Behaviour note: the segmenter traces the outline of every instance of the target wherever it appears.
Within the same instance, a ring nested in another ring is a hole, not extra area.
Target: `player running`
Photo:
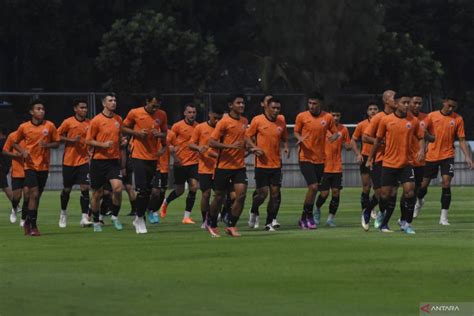
[[[332,115],[322,110],[321,107],[324,100],[323,96],[318,93],[308,96],[308,110],[297,115],[295,123],[294,134],[297,140],[297,144],[299,152],[299,161],[300,169],[306,181],[308,188],[304,202],[303,211],[299,223],[300,229],[316,229],[317,227],[313,215],[313,208],[319,185],[321,182],[324,171],[325,153],[325,147],[326,139],[330,142],[336,141],[339,135]],[[327,136],[329,130],[332,134],[328,139]]]
[[[352,147],[350,141],[349,130],[342,124],[340,124],[341,112],[333,109],[330,114],[333,116],[337,131],[340,136],[336,141],[332,142],[326,141],[325,148],[325,154],[326,158],[324,166],[324,173],[321,185],[319,187],[320,193],[316,201],[316,210],[314,216],[315,225],[319,225],[321,214],[321,207],[323,206],[329,195],[329,190],[331,190],[331,200],[329,206],[329,213],[326,222],[326,226],[333,228],[337,226],[334,219],[339,206],[340,198],[340,192],[342,189],[342,178],[343,174],[342,161],[342,147],[349,151]],[[331,137],[331,133],[328,130],[327,137]]]
[[[253,118],[249,127],[247,130],[246,135],[254,140],[255,144],[263,150],[263,155],[255,156],[255,170],[256,192],[258,193],[253,195],[252,208],[250,212],[250,217],[249,224],[254,224],[252,228],[254,228],[257,221],[258,207],[263,204],[270,191],[270,196],[267,208],[267,216],[265,226],[265,230],[270,231],[274,231],[280,226],[276,220],[281,201],[282,168],[281,157],[281,142],[284,141],[284,151],[287,157],[289,157],[288,134],[284,118],[279,114],[281,110],[281,103],[277,98],[272,98],[267,101],[268,103],[264,108],[264,113]]]
[[[58,130],[61,141],[65,143],[64,151],[62,172],[63,176],[63,189],[60,195],[61,210],[60,212],[59,227],[64,228],[67,226],[67,208],[69,201],[72,188],[74,184],[79,184],[81,193],[80,198],[80,203],[82,215],[80,222],[80,226],[85,227],[92,225],[88,216],[90,204],[90,199],[89,190],[90,186],[89,169],[89,156],[88,147],[85,143],[85,139],[90,122],[87,118],[87,112],[88,110],[86,101],[80,100],[74,100],[73,105],[74,115],[63,121]]]
[[[457,107],[457,102],[455,98],[451,97],[446,97],[443,101],[441,110],[429,113],[426,119],[426,124],[428,133],[434,136],[434,141],[428,145],[428,150],[426,156],[426,163],[424,171],[423,180],[418,195],[419,206],[418,211],[418,216],[429,185],[432,179],[437,177],[439,168],[441,171],[442,184],[440,225],[449,225],[448,216],[448,212],[451,201],[451,182],[454,175],[454,154],[455,156],[454,143],[455,137],[458,138],[460,147],[465,157],[468,169],[473,169],[474,165],[465,139],[464,122],[462,117],[458,114],[454,112]]]

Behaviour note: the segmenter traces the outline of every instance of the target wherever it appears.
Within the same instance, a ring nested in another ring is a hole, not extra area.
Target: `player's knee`
[[[316,193],[318,190],[318,184],[316,183],[312,183],[314,184],[310,184],[308,187],[308,190],[313,193]]]
[[[404,198],[407,199],[413,198],[415,196],[414,191],[415,190],[409,190],[411,191],[404,192]]]

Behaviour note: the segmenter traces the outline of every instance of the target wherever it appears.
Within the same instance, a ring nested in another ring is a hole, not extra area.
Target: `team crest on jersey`
[[[412,125],[409,121],[406,125],[407,128],[410,129],[412,128]]]
[[[49,132],[48,129],[43,129],[42,132],[43,135],[46,136],[50,133]]]
[[[280,133],[281,134],[283,130],[282,127],[278,126],[277,129],[278,133]]]
[[[451,120],[450,123],[451,126],[454,126],[455,125],[455,121],[453,120]]]
[[[115,121],[115,124],[116,128],[119,128],[120,126],[119,122]]]
[[[425,127],[425,123],[426,122],[422,121],[421,120],[420,125],[423,129]]]
[[[326,120],[321,120],[321,124],[322,126],[326,126],[327,123]]]

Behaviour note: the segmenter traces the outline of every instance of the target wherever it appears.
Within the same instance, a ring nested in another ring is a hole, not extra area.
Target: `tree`
[[[202,90],[215,67],[218,53],[211,37],[201,38],[200,34],[188,30],[184,31],[178,29],[175,19],[151,10],[146,10],[135,15],[129,20],[121,19],[113,23],[111,30],[104,34],[96,62],[99,69],[110,77],[104,85],[107,88],[118,89],[128,91],[145,91],[151,89],[158,89],[168,91],[180,91],[192,89]]]

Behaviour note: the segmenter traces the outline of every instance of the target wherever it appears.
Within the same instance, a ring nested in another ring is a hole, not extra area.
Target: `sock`
[[[135,212],[136,214],[137,210],[137,201],[136,199],[134,200],[130,200],[131,208],[132,208],[132,212]]]
[[[278,197],[275,201],[274,210],[274,218],[272,219],[276,219],[277,216],[280,208],[281,202],[281,192],[279,192]]]
[[[427,188],[419,188],[419,190],[417,196],[419,199],[423,199],[427,193]]]
[[[403,194],[400,199],[400,205],[401,215],[400,220],[402,221],[406,221],[407,219],[407,211],[406,200]]]
[[[232,203],[233,203],[231,198],[229,194],[228,193],[226,199],[222,208],[221,215],[222,218],[225,218],[230,212],[231,206],[232,208]]]
[[[196,196],[196,192],[190,191],[189,190],[186,200],[186,204],[185,209],[186,211],[191,212],[193,208],[195,202]]]
[[[93,211],[95,210],[92,210],[93,222],[95,223],[99,223],[100,219],[100,212],[99,210]]]
[[[158,211],[158,210],[161,205],[159,200],[160,198],[160,194],[151,194],[149,202],[147,207],[150,211],[154,212]],[[133,212],[133,209],[132,210]]]
[[[177,195],[175,190],[173,190],[168,196],[165,200],[164,203],[167,205],[178,197],[178,195]]]
[[[322,207],[327,199],[327,195],[326,197],[322,197],[321,194],[320,194],[317,199],[316,204],[316,206],[318,209]]]
[[[382,223],[381,227],[388,225],[389,222],[395,208],[396,204],[396,197],[389,197],[389,199],[387,199],[386,206],[386,208],[383,222]]]
[[[301,220],[306,220],[304,219],[311,218],[313,215],[313,205],[311,204],[304,204],[303,211],[301,216]]]
[[[235,227],[239,218],[235,216],[230,213],[229,213],[227,217],[228,219],[228,221],[227,226],[230,227]]]
[[[335,216],[335,214],[329,213],[328,216],[327,221],[333,220]]]
[[[361,205],[362,211],[364,211],[369,208],[370,202],[370,197],[369,193],[366,193],[362,192],[361,195]]]
[[[335,215],[338,209],[339,204],[340,200],[340,198],[341,197],[337,196],[338,197],[332,196],[332,198],[330,202],[329,209],[329,213],[333,215]]]
[[[100,207],[100,214],[105,215],[111,209],[112,205],[112,199],[110,194],[106,194],[108,195],[103,195],[102,200]]]
[[[159,207],[161,206],[165,199],[165,191],[163,190],[161,190],[159,194],[158,203]]]
[[[81,191],[80,202],[82,214],[87,214],[89,210],[90,198],[89,194],[89,190],[83,190],[85,191]]]
[[[22,211],[21,218],[22,220],[26,220],[27,219],[28,211],[28,200],[25,200],[24,198],[22,206]]]
[[[13,199],[13,197],[11,202],[13,210],[17,211],[16,210],[18,206],[20,201],[16,199]]]
[[[250,212],[255,215],[259,216],[259,206],[261,205],[257,205],[255,199],[258,194],[256,190],[255,190],[252,195],[252,204]]]
[[[184,218],[189,218],[191,214],[192,213],[188,211],[184,211]]]
[[[37,227],[37,214],[38,214],[37,210],[30,210],[28,211],[29,219],[29,223],[33,229]]]
[[[68,203],[70,198],[70,192],[67,192],[64,190],[63,189],[60,195],[61,206],[61,210],[67,210]]]
[[[406,207],[406,219],[405,219],[408,224],[412,224],[411,223],[413,220],[414,209],[416,201],[416,197],[414,195],[413,197],[407,198],[405,199]]]
[[[441,208],[444,209],[448,210],[450,206],[451,200],[451,188],[442,188],[441,203]]]
[[[139,217],[143,217],[145,214],[150,198],[150,191],[145,188],[138,188],[137,191],[137,196],[135,201],[137,208],[136,215]]]
[[[111,210],[112,212],[112,216],[118,217],[119,212],[121,207],[120,205],[116,205],[112,204]]]
[[[375,193],[370,200],[368,208],[369,213],[370,212],[379,204],[379,200],[376,198]]]
[[[215,228],[217,227],[217,223],[218,215],[212,215],[210,213],[207,219],[207,222],[208,226],[212,227],[210,228]]]

